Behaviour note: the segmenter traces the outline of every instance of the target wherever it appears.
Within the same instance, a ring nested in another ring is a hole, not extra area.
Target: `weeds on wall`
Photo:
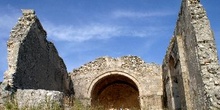
[[[71,110],[117,110],[112,108],[113,109],[102,107],[104,106],[99,105],[92,107],[94,106],[84,106],[79,100],[71,98],[63,98],[65,99],[64,102],[64,106],[59,106],[61,105],[55,102],[52,102],[48,100],[44,101],[46,102],[38,105],[39,106],[35,106],[29,107],[31,106],[27,106],[20,108],[18,106],[18,102],[14,99],[8,100],[8,103],[7,101],[1,109],[0,107],[0,110],[66,110],[64,109]],[[125,110],[137,110],[139,109],[131,108],[133,109],[129,108],[131,109],[122,109]]]
[[[4,103],[3,107],[0,107],[0,110],[64,110],[63,107],[59,106],[61,105],[56,102],[52,102],[48,100],[47,99],[46,97],[45,103],[42,103],[36,106],[28,106],[28,105],[23,107],[19,107],[18,104],[18,103],[15,98],[11,98],[5,103]]]

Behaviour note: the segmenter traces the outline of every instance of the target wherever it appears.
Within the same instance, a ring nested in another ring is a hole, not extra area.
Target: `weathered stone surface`
[[[217,52],[214,38],[207,15],[199,0],[182,0],[181,8],[174,33],[174,37],[172,38],[164,59],[162,67],[159,65],[146,63],[137,56],[126,56],[119,58],[101,57],[74,70],[68,75],[63,61],[59,56],[55,46],[50,42],[46,40],[46,33],[43,28],[33,10],[23,10],[23,15],[19,20],[16,26],[12,29],[10,37],[7,44],[8,48],[8,70],[5,72],[3,81],[0,85],[0,105],[12,97],[17,101],[20,108],[27,106],[38,106],[42,104],[49,104],[46,102],[56,102],[59,106],[63,106],[63,96],[68,94],[73,96],[85,105],[92,105],[100,104],[107,108],[115,109],[128,108],[134,108],[145,110],[161,110],[165,108],[171,110],[177,109],[186,110],[220,110],[220,66],[218,60]]]
[[[56,91],[40,90],[42,89],[36,90],[30,89],[26,89],[24,90],[18,89],[15,95],[15,98],[18,104],[18,108],[32,108],[30,107],[37,108],[46,109],[51,108],[55,108],[55,106],[57,106],[61,108],[63,108],[64,96],[64,94],[62,92]]]
[[[0,87],[0,105],[1,107],[3,103],[4,104],[7,100],[8,101],[9,98],[10,100],[11,94],[14,92],[7,90],[6,91],[7,87],[5,90],[5,85],[1,84]]]
[[[204,9],[198,0],[183,0],[179,17],[175,31],[173,40],[171,42],[164,60],[163,69],[163,76],[165,91],[167,102],[169,106],[168,108],[171,109],[179,108],[184,109],[196,109],[203,110],[210,109],[214,110],[216,109],[220,109],[219,101],[218,97],[220,93],[219,78],[219,65],[218,60],[217,51],[214,38],[210,25],[208,18]],[[171,94],[178,94],[176,96]]]
[[[137,56],[126,56],[119,58],[103,57],[99,58],[94,61],[88,63],[75,70],[71,73],[71,77],[74,84],[75,97],[79,99],[86,105],[97,103],[98,99],[104,106],[119,108],[119,104],[124,105],[125,108],[130,108],[132,103],[134,107],[139,107],[142,109],[146,109],[150,107],[156,109],[162,109],[162,97],[161,99],[163,93],[162,88],[162,81],[161,66],[159,65],[146,63]],[[133,91],[134,99],[128,99],[130,95],[128,94]],[[114,97],[118,97],[118,100],[114,100]],[[121,94],[120,91],[125,91]],[[120,96],[114,96],[118,94]]]
[[[12,29],[10,37],[7,44],[8,48],[8,70],[4,74],[4,79],[1,85],[1,89],[4,91],[12,92],[10,93],[16,92],[17,89],[37,89],[54,90],[69,93],[69,86],[71,82],[67,72],[66,67],[62,59],[60,58],[56,49],[52,43],[46,40],[46,33],[43,28],[34,11],[32,10],[23,10],[23,16],[19,20],[16,26]]]

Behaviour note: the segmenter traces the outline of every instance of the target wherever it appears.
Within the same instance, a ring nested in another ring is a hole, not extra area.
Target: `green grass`
[[[64,105],[66,106],[62,107],[57,103],[48,101],[46,101],[46,103],[39,104],[38,106],[34,106],[30,107],[31,106],[27,106],[20,108],[18,106],[18,102],[17,104],[16,100],[11,100],[5,103],[2,109],[1,107],[0,110],[64,110],[65,107],[69,109],[67,110],[108,110],[108,109],[103,107],[103,106],[100,105],[96,106],[84,106],[79,100],[75,99],[67,99],[63,98],[65,99],[64,101]],[[132,109],[130,110],[139,110],[134,108]]]
[[[14,100],[10,100],[3,105],[3,107],[0,107],[0,110],[63,110],[63,107],[59,107],[61,106],[57,103],[55,102],[53,102],[46,101],[46,103],[43,103],[36,106],[25,106],[21,108],[18,107],[18,105],[17,101],[13,99]]]
[[[59,106],[58,104],[54,103],[52,103],[52,107],[50,103],[51,102],[48,102],[44,104],[40,104],[37,106],[32,107],[28,106],[23,107],[19,109],[18,105],[16,101],[9,101],[7,102],[6,102],[2,108],[0,108],[0,110],[3,110],[1,109],[5,110],[64,110],[64,108]],[[74,100],[73,105],[70,106],[70,105],[67,107],[71,109],[69,110],[105,110],[101,107],[87,107],[83,106],[83,105],[80,101],[76,100]]]

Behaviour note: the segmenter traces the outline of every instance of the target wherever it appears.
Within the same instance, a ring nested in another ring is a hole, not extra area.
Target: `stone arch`
[[[126,87],[131,88],[127,91],[137,91],[136,99],[138,99],[138,104],[137,104],[140,108],[142,110],[147,108],[152,109],[160,109],[162,106],[162,100],[161,96],[163,95],[162,88],[161,73],[161,69],[160,65],[146,63],[140,58],[136,56],[124,56],[119,58],[105,57],[101,57],[84,65],[77,69],[73,70],[72,74],[71,72],[71,77],[73,81],[74,86],[75,98],[79,99],[82,103],[83,105],[88,106],[92,105],[94,100],[95,99],[99,99],[97,94],[100,94],[105,88],[110,87],[116,87],[116,86],[121,84],[122,86],[117,89],[123,88],[127,89]],[[99,85],[106,82],[103,80],[108,80],[106,85],[101,85],[101,87],[96,88],[98,84]],[[119,76],[119,82],[114,80],[112,81],[108,81],[111,79],[117,79]],[[116,84],[113,86],[108,86],[113,84],[111,83]],[[113,108],[120,109],[116,107],[115,107]],[[123,92],[121,93],[125,93],[127,92]],[[102,96],[106,96],[108,95],[104,95]],[[124,108],[123,105],[122,108]],[[154,104],[157,103],[156,105]]]
[[[88,95],[91,99],[91,105],[94,106],[97,104],[98,104],[107,108],[136,108],[140,109],[141,103],[140,102],[139,96],[141,95],[140,90],[141,88],[139,83],[136,78],[125,72],[121,71],[108,71],[96,77],[89,86]]]

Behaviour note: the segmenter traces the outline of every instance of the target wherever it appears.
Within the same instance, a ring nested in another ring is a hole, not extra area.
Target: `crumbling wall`
[[[75,70],[71,73],[71,77],[74,85],[75,97],[81,101],[86,105],[91,105],[92,100],[97,96],[93,94],[100,94],[103,100],[110,96],[114,97],[114,95],[101,95],[105,93],[105,89],[111,90],[118,89],[119,84],[122,89],[124,87],[130,87],[135,89],[131,89],[127,88],[123,90],[128,90],[127,92],[136,91],[137,88],[138,93],[136,92],[134,93],[139,95],[138,99],[140,108],[144,110],[147,109],[158,109],[156,110],[162,109],[162,81],[161,66],[159,65],[146,63],[138,57],[134,56],[125,56],[120,58],[103,57],[99,58],[94,61],[90,62]],[[132,102],[121,101],[121,106],[126,103],[129,104],[132,104],[136,102]],[[123,95],[119,95],[118,98],[122,97],[127,94],[125,92]],[[97,90],[99,92],[93,92]],[[106,100],[101,102],[107,102]],[[128,96],[123,98],[127,98]],[[132,94],[135,96],[137,95]],[[128,99],[131,101],[133,100]],[[122,93],[117,93],[120,94]]]
[[[62,92],[58,91],[46,90],[40,89],[36,90],[32,89],[23,89],[25,90],[18,89],[16,92],[16,100],[18,107],[18,108],[22,109],[23,108],[31,107],[43,110],[46,110],[54,108],[54,110],[57,106],[57,110],[59,108],[63,108],[64,106],[64,98],[65,94]]]
[[[182,4],[173,37],[166,53],[161,70],[161,66],[147,63],[135,56],[126,56],[119,58],[102,57],[90,62],[75,70],[71,74],[71,80],[68,76],[64,62],[59,56],[54,44],[46,40],[46,33],[33,10],[23,10],[23,15],[19,20],[16,26],[12,29],[10,37],[8,41],[8,69],[5,73],[3,82],[0,85],[0,105],[10,97],[15,97],[20,107],[25,106],[36,106],[47,101],[47,97],[52,97],[48,100],[53,100],[63,106],[63,94],[74,94],[72,89],[74,86],[75,97],[84,103],[84,105],[90,105],[98,99],[105,105],[109,106],[110,99],[117,100],[116,107],[120,107],[121,104],[125,104],[126,108],[134,106],[141,109],[159,110],[165,108],[172,109],[195,110],[215,110],[220,109],[220,69],[215,41],[206,12],[198,0],[182,0]],[[71,85],[73,80],[74,85]]]
[[[169,96],[174,92],[172,90],[173,86],[171,82],[166,80],[172,77],[171,67],[169,69],[171,58],[175,59],[174,60],[174,68],[181,72],[177,72],[179,76],[179,82],[184,82],[179,84],[179,86],[184,89],[179,94],[184,96],[180,97],[186,101],[181,101],[181,109],[220,109],[220,86],[219,82],[220,74],[216,47],[214,37],[210,25],[208,18],[204,9],[198,0],[183,0],[180,13],[179,12],[179,17],[176,28],[174,33],[174,37],[167,52],[166,56],[164,60],[163,69],[163,78],[165,90],[164,91],[166,95],[167,103],[174,103],[168,108],[175,108],[176,105],[173,100],[176,99],[173,95]]]
[[[193,108],[191,100],[194,97],[191,97],[189,83],[189,75],[188,68],[186,62],[183,44],[182,37],[178,36],[174,37],[173,37],[168,48],[167,53],[164,59],[162,67],[163,71],[163,82],[164,94],[163,98],[164,102],[164,108],[175,109],[193,109]]]
[[[12,29],[10,37],[7,44],[8,48],[8,70],[4,74],[4,78],[3,82],[1,86],[2,91],[1,93],[3,98],[14,93],[19,89],[35,89],[53,90],[68,93],[69,89],[70,79],[66,70],[66,67],[62,59],[60,58],[56,49],[52,43],[46,40],[46,33],[43,28],[34,11],[32,10],[22,10],[23,16],[19,20],[16,26]]]

